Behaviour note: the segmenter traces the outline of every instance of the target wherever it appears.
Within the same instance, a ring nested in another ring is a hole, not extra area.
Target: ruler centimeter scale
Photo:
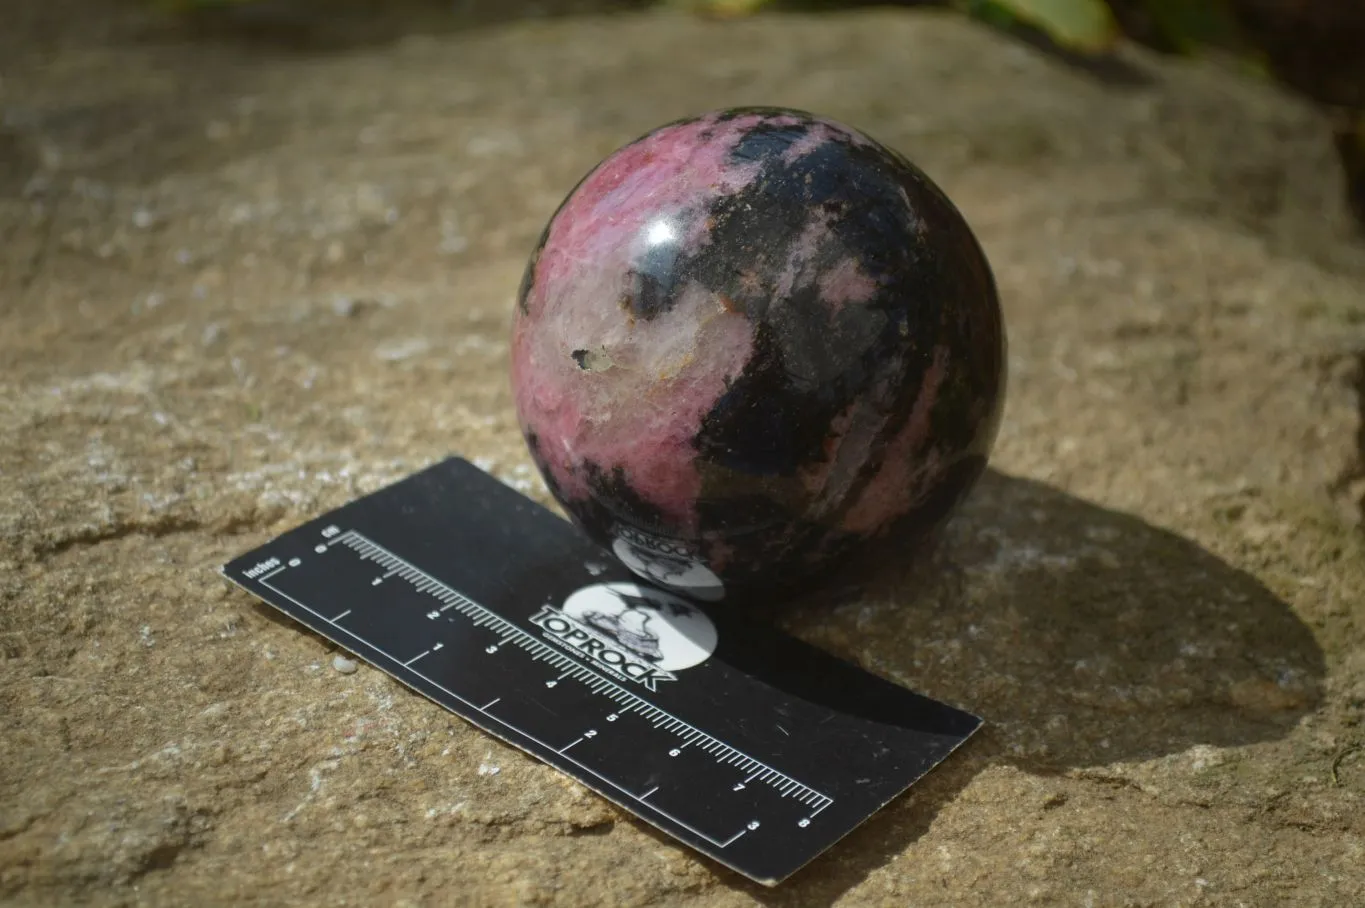
[[[354,551],[364,561],[373,562],[385,571],[370,581],[373,588],[394,577],[409,583],[414,591],[442,603],[424,616],[434,622],[451,609],[469,619],[473,627],[490,629],[497,637],[482,652],[491,657],[509,644],[520,648],[535,662],[543,662],[561,674],[543,683],[550,689],[565,681],[582,682],[590,692],[617,703],[618,708],[604,717],[606,722],[616,722],[623,713],[637,713],[657,729],[674,734],[680,741],[667,752],[678,757],[682,748],[694,746],[744,776],[732,790],[743,790],[750,784],[766,784],[784,798],[789,797],[813,809],[796,822],[802,828],[832,803],[832,799],[661,709],[536,638],[508,620],[473,601],[354,530],[344,531],[330,525],[321,534],[330,540],[314,548],[321,555],[337,542]],[[344,626],[352,608],[328,618],[269,581],[303,561],[299,556],[261,576],[256,580],[332,625],[341,634],[387,657],[405,670],[502,726],[547,748],[656,812],[720,848],[728,847],[747,832],[760,828],[760,820],[752,819],[723,840],[695,828],[646,800],[658,787],[635,793],[567,752],[574,746],[599,734],[597,728],[584,728],[578,737],[561,746],[540,739],[533,732],[490,712],[503,702],[501,696],[479,706],[413,666],[445,645],[440,641],[408,658],[389,653]]]
[[[559,769],[613,802],[725,865],[769,886],[778,883],[838,840],[964,742],[981,720],[885,682],[768,628],[747,628],[710,609],[715,652],[682,670],[633,676],[549,631],[544,620],[579,590],[643,582],[566,522],[461,459],[452,458],[296,528],[223,566],[226,578],[474,725]]]

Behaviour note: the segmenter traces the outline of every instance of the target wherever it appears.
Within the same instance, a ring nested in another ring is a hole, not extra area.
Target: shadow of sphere
[[[862,587],[854,596],[819,591],[780,615],[787,630],[906,686],[984,717],[1011,762],[1058,769],[1154,758],[1198,745],[1235,746],[1281,737],[1317,703],[1325,668],[1324,654],[1307,626],[1263,584],[1178,535],[1039,483],[988,471],[933,546],[916,555],[890,544],[881,551],[875,569],[851,575]]]

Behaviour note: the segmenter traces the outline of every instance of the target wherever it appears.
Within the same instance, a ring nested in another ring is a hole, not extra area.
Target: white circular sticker
[[[702,601],[718,601],[724,597],[724,585],[715,573],[693,552],[685,546],[633,532],[618,535],[613,544],[613,551],[619,560],[635,573],[659,585],[675,590]]]
[[[716,627],[704,613],[681,597],[648,586],[616,582],[585,587],[569,596],[562,609],[565,614],[615,642],[635,656],[665,671],[674,671],[693,667],[705,661],[715,650],[718,640]]]

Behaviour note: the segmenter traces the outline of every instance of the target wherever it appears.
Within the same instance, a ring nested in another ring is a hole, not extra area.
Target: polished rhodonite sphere
[[[1005,337],[997,292],[987,259],[963,216],[941,190],[904,156],[841,123],[792,109],[749,108],[718,111],[662,126],[616,151],[590,171],[553,214],[532,256],[521,285],[511,343],[512,383],[520,428],[551,493],[575,523],[645,578],[700,599],[715,600],[803,585],[882,535],[910,538],[940,526],[981,475],[996,435],[1005,391]]]

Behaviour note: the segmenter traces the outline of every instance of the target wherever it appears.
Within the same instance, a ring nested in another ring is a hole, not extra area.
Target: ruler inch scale
[[[563,519],[459,457],[451,457],[298,526],[224,565],[220,573],[246,591],[497,739],[530,754],[702,854],[764,885],[777,885],[823,852],[961,746],[980,727],[981,719],[891,683],[772,628],[748,622],[738,609],[687,602],[650,586]]]

